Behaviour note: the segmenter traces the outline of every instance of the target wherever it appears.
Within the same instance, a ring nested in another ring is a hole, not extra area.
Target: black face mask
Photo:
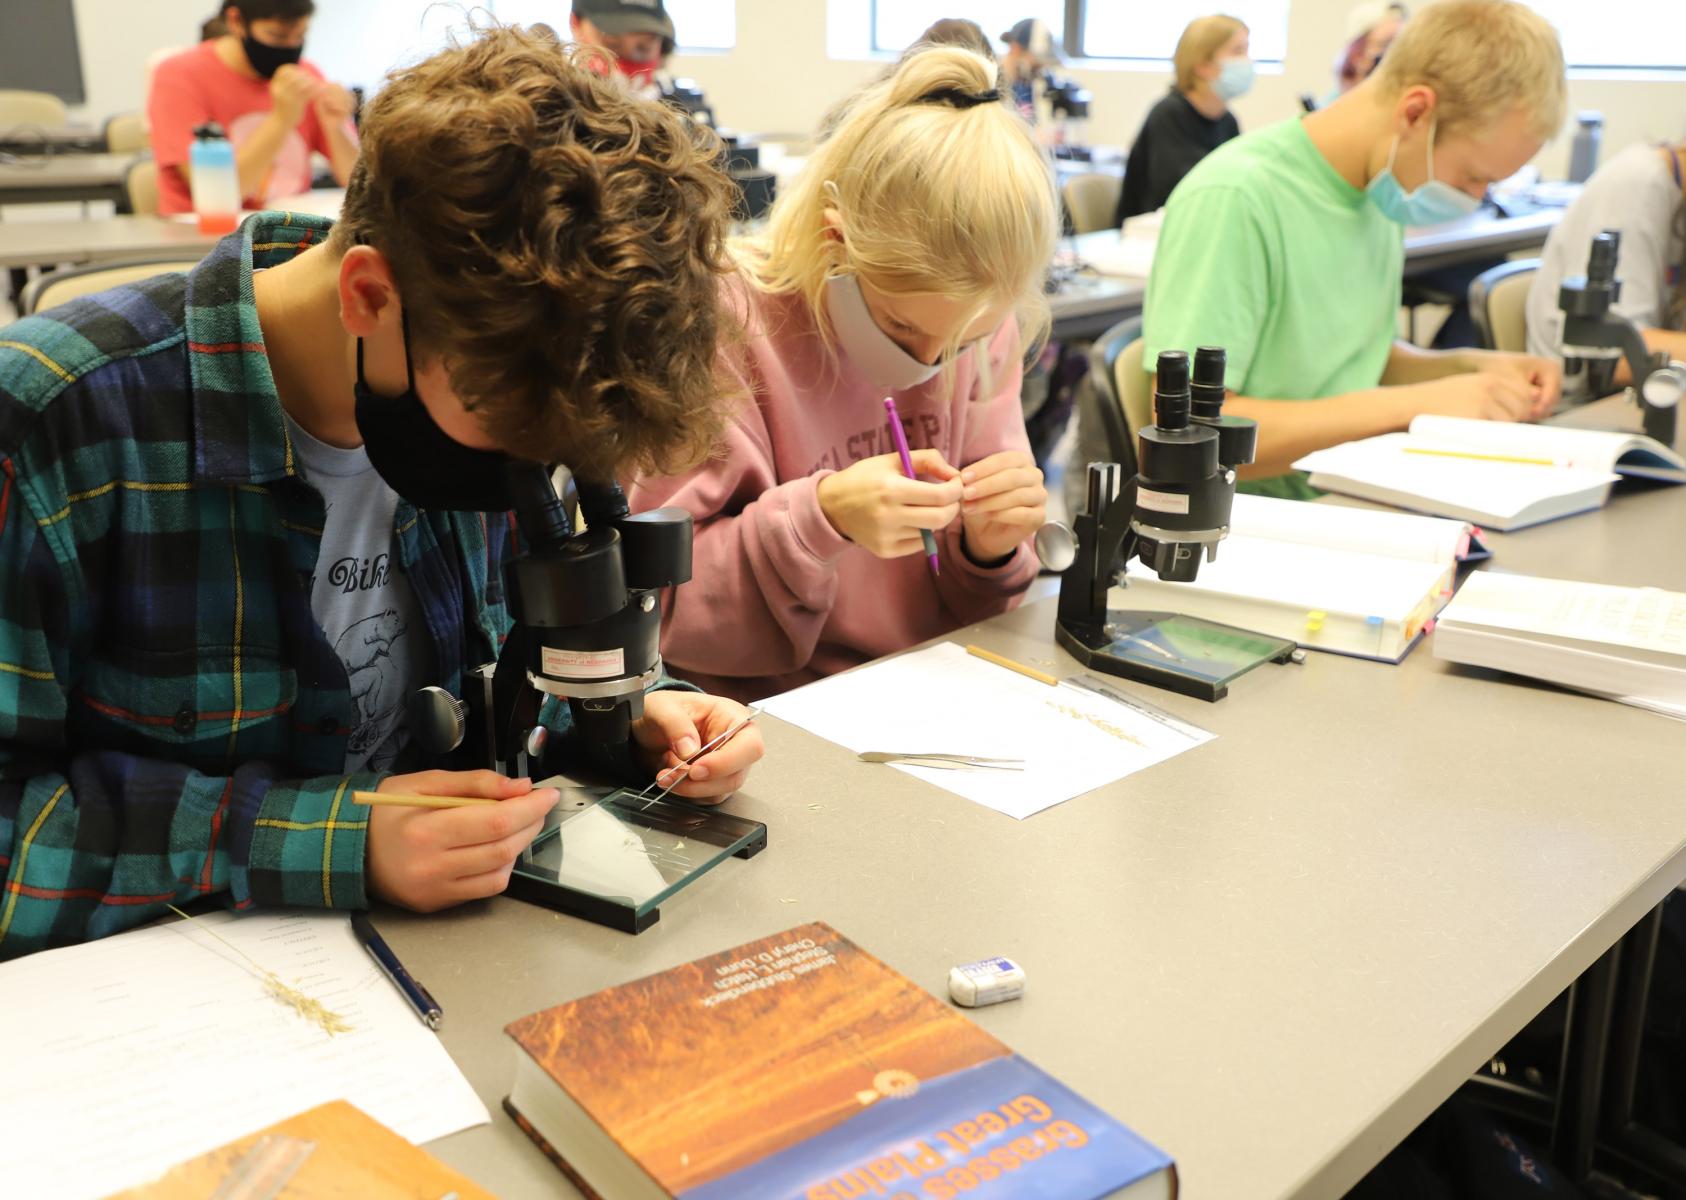
[[[364,380],[363,339],[357,341],[355,418],[372,467],[398,495],[420,508],[438,511],[504,512],[513,507],[507,477],[514,460],[503,453],[474,449],[454,440],[439,427],[416,392],[406,322],[404,330],[408,388],[397,397],[376,396]]]
[[[278,47],[257,41],[248,30],[242,39],[242,46],[252,68],[264,79],[271,79],[283,65],[296,65],[302,59],[303,46]]]

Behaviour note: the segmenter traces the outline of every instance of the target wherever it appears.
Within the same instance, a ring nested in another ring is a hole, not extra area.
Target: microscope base
[[[1090,669],[1133,680],[1214,703],[1225,696],[1230,682],[1265,662],[1287,663],[1299,648],[1294,642],[1175,613],[1110,610],[1104,626],[1056,622],[1057,643]]]

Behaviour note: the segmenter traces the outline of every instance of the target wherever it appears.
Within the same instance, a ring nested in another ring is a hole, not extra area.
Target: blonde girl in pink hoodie
[[[1022,360],[1045,338],[1049,317],[1042,285],[1060,226],[1051,169],[1021,119],[1001,101],[995,64],[957,47],[933,47],[907,57],[890,78],[862,92],[774,207],[765,237],[739,244],[740,275],[727,283],[724,300],[742,320],[746,338],[728,351],[728,372],[741,385],[741,410],[715,458],[686,476],[642,480],[632,494],[635,509],[680,504],[696,517],[693,581],[678,590],[665,614],[663,652],[670,670],[719,693],[749,700],[774,694],[1007,610],[1017,603],[1037,572],[1029,540],[1043,522],[1046,494],[1027,441],[1019,400]],[[885,398],[894,398],[919,479],[906,479],[886,417]],[[938,569],[927,563],[921,531],[935,534]]]

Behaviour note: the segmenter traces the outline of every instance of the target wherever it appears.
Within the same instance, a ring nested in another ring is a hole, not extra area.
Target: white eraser
[[[1003,957],[997,957],[952,967],[948,982],[950,994],[955,1003],[965,1007],[979,1007],[1019,998],[1024,992],[1026,976],[1022,968],[1013,960]]]

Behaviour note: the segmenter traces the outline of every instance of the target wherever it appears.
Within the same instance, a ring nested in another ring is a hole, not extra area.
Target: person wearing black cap
[[[675,29],[662,0],[573,0],[570,28],[575,41],[600,48],[613,56],[618,70],[638,92],[654,96],[658,91],[654,76],[675,47]]]
[[[1034,124],[1036,120],[1036,84],[1046,78],[1050,67],[1059,60],[1055,40],[1049,27],[1040,19],[1026,18],[1019,21],[999,38],[1008,48],[1002,60],[1002,76],[1011,88],[1015,105],[1024,117]]]

